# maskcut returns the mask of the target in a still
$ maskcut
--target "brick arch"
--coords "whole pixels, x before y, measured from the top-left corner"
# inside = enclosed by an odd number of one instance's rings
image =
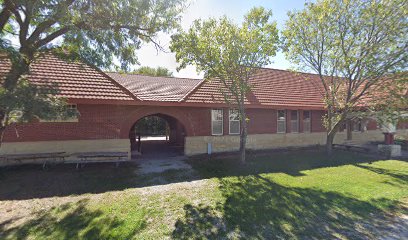
[[[193,136],[194,134],[193,128],[187,116],[183,113],[179,111],[175,108],[151,107],[143,107],[130,112],[122,123],[120,129],[120,138],[129,138],[129,133],[131,129],[136,122],[144,117],[151,115],[159,114],[169,116],[175,119],[180,122],[183,126],[185,130],[186,136]]]

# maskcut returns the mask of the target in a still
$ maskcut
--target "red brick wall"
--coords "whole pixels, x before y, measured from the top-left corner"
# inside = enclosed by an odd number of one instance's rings
[[[397,128],[400,129],[408,129],[408,120],[402,120],[398,123]]]
[[[62,140],[79,140],[128,138],[129,132],[134,123],[142,117],[159,113],[166,114],[180,120],[180,123],[185,127],[186,135],[191,136],[199,136],[210,135],[210,113],[209,109],[203,108],[188,108],[166,107],[124,106],[112,105],[77,105],[80,116],[78,122],[35,122],[8,127],[5,133],[4,142],[43,141]]]
[[[277,111],[272,109],[248,109],[247,114],[249,119],[248,126],[248,133],[251,134],[275,133],[276,133],[277,129]]]
[[[325,111],[312,111],[311,114],[311,132],[325,132],[326,130],[324,126],[322,121],[325,114]]]
[[[211,108],[185,107],[171,107],[137,106],[101,105],[84,105],[79,104],[78,109],[80,113],[79,122],[51,123],[46,123],[38,122],[9,127],[6,132],[4,140],[8,142],[33,141],[72,140],[111,139],[121,138],[126,139],[133,124],[142,117],[159,113],[167,115],[179,120],[184,127],[186,136],[211,136]],[[249,119],[248,126],[248,134],[269,134],[277,132],[277,110],[273,109],[247,109],[247,114]],[[325,111],[312,111],[311,126],[311,132],[324,132],[325,129],[322,124],[322,118]],[[224,108],[224,134],[229,135],[229,125],[228,108]],[[291,132],[290,125],[290,111],[287,111],[287,132]],[[302,117],[302,111],[299,111],[299,129],[301,133],[303,126]],[[368,130],[376,129],[376,122],[370,122]]]

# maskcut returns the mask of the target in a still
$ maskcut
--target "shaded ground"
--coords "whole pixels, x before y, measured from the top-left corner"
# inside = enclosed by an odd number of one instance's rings
[[[236,156],[217,157],[209,160],[202,158],[187,160],[193,168],[170,169],[160,173],[140,174],[140,166],[127,165],[116,168],[110,165],[91,165],[77,171],[74,167],[58,166],[45,171],[32,167],[4,169],[0,171],[0,239],[192,239],[382,239],[406,239],[408,226],[406,222],[408,197],[408,163],[403,161],[380,161],[367,156],[337,152],[335,158],[329,161],[322,152],[315,151],[299,151],[290,153],[278,153],[250,154],[250,160],[245,167],[238,166]]]
[[[141,156],[136,150],[136,146],[135,148],[132,152],[132,158],[137,160],[140,159],[157,159],[171,157],[175,157],[182,156],[184,153],[184,147],[178,145],[172,144],[167,141],[162,139],[162,137],[148,137],[150,138],[142,139],[141,144]]]

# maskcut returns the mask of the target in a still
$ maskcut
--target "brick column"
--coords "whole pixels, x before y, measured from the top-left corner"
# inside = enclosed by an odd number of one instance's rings
[[[303,127],[304,129],[303,122],[303,110],[298,110],[299,127],[299,133],[301,133],[304,131]]]
[[[290,133],[291,131],[291,110],[285,110],[286,112],[286,133]]]

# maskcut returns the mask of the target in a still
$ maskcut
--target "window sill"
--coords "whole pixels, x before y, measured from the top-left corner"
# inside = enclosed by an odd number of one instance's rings
[[[77,119],[73,119],[57,120],[39,120],[40,123],[74,123],[79,122],[79,119],[75,118]]]

